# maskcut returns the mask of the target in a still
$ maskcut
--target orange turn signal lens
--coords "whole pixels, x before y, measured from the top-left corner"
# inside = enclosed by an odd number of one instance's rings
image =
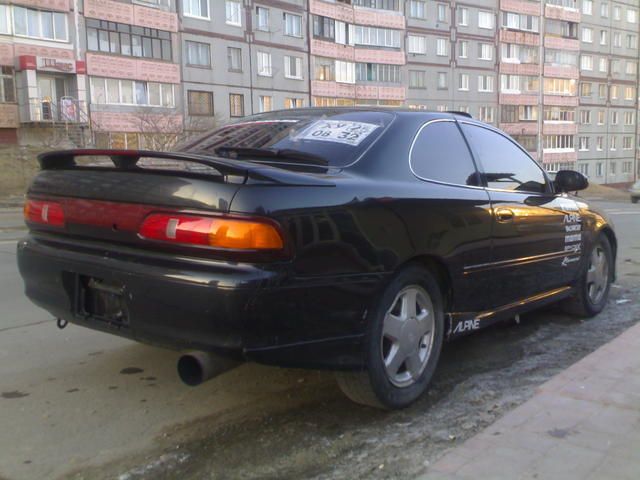
[[[267,221],[218,217],[208,217],[178,214],[174,215],[173,214],[152,214],[145,218],[139,232],[140,236],[146,239],[189,245],[204,246],[222,249],[245,250],[281,250],[285,247],[283,240],[276,227]]]

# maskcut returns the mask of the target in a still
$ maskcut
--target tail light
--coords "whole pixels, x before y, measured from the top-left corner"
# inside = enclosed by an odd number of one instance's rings
[[[25,202],[24,209],[24,218],[26,222],[40,224],[57,227],[64,227],[65,223],[65,219],[63,207],[60,203],[54,201],[29,199]]]
[[[139,234],[142,238],[146,239],[185,245],[209,247],[219,249],[254,251],[284,250],[284,241],[277,228],[269,220],[244,219],[224,217],[209,217],[193,215],[159,213],[147,216],[140,227]]]

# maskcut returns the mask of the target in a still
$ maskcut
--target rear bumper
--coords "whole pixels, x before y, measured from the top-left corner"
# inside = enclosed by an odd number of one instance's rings
[[[286,366],[349,368],[361,365],[360,342],[365,330],[363,315],[382,278],[378,275],[301,279],[290,274],[287,265],[262,266],[173,256],[102,244],[75,241],[38,234],[29,236],[18,243],[18,265],[25,284],[25,293],[33,302],[55,316],[76,324],[143,342],[175,349],[197,349]],[[93,277],[122,285],[128,317],[128,325],[115,325],[77,312],[75,279],[79,275]]]

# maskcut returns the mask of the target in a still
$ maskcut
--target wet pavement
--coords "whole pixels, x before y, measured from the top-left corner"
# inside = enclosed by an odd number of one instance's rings
[[[176,354],[73,326],[59,332],[47,315],[21,298],[13,243],[0,243],[0,301],[4,308],[0,328],[0,416],[4,427],[0,432],[0,478],[146,479],[259,478],[395,478],[421,474],[443,451],[464,441],[532,396],[538,386],[640,320],[640,205],[602,202],[602,207],[612,213],[620,237],[619,278],[606,311],[594,319],[580,320],[551,309],[523,316],[520,324],[506,323],[447,344],[430,392],[410,408],[399,412],[382,412],[352,404],[339,391],[331,373],[281,369],[247,364],[194,389],[181,385],[174,374]]]

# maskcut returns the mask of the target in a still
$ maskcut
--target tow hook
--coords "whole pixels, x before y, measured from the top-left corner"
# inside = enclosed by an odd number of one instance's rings
[[[60,318],[57,318],[56,320],[56,324],[58,328],[62,330],[63,329],[68,325],[68,321]]]

